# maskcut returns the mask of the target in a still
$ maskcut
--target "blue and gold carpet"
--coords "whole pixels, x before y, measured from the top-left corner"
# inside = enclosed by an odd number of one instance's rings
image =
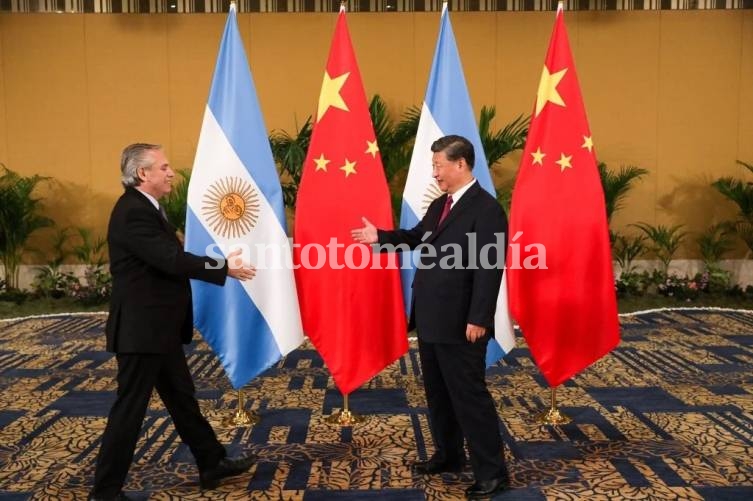
[[[618,349],[558,390],[559,409],[573,418],[573,423],[558,428],[538,425],[533,415],[547,408],[550,393],[522,341],[506,361],[488,371],[489,386],[499,406],[500,423],[514,488],[498,499],[604,500],[615,499],[676,499],[753,500],[753,312],[677,310],[622,317],[623,340]],[[460,499],[471,478],[470,472],[431,477],[413,476],[408,465],[433,451],[415,348],[351,396],[351,409],[368,417],[366,423],[344,430],[327,424],[324,419],[343,404],[317,354],[310,346],[302,347],[244,389],[248,409],[257,412],[262,422],[250,428],[223,428],[220,423],[237,405],[237,399],[214,356],[203,342],[189,349],[189,360],[203,410],[231,452],[253,452],[261,458],[246,475],[225,481],[219,490],[199,493],[196,469],[188,449],[182,444],[158,398],[152,399],[125,490],[136,499],[267,499],[306,500],[372,499],[427,500]],[[93,475],[93,465],[114,389],[114,360],[103,349],[104,314],[59,316],[0,322],[0,499],[84,499]]]

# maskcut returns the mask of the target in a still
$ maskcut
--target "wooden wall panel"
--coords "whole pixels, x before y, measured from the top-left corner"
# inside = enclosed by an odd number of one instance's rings
[[[168,16],[167,35],[167,69],[169,74],[167,101],[169,105],[169,135],[165,134],[162,140],[166,143],[168,158],[175,169],[192,169],[194,157],[217,56],[227,16],[219,14],[199,16]],[[243,30],[245,24],[239,23],[242,35],[247,38],[247,30]]]
[[[192,164],[225,15],[69,15],[61,16],[2,14],[0,26],[0,160],[25,174],[39,172],[60,179],[60,192],[55,194],[56,218],[102,229],[114,199],[119,193],[119,154],[125,144],[139,140],[164,143],[174,167],[183,168]],[[753,162],[753,11],[566,12],[566,20],[599,159],[614,167],[634,163],[652,172],[633,192],[615,222],[619,230],[629,222],[684,223],[693,231],[735,213],[707,184],[719,175],[744,175],[735,159]],[[452,13],[452,19],[476,115],[482,105],[497,105],[496,128],[531,111],[555,15],[551,12]],[[268,128],[293,132],[315,108],[337,14],[297,14],[239,14],[239,23]],[[348,14],[348,22],[368,96],[380,93],[396,114],[423,100],[440,20],[439,12],[418,13]],[[502,163],[501,178],[511,178],[521,157],[515,153]]]
[[[151,142],[163,144],[167,147],[173,125],[170,119],[170,75],[168,61],[167,16],[121,15],[114,16],[86,15],[86,66],[88,79],[90,124],[91,174],[90,186],[94,192],[104,197],[96,213],[101,225],[105,224],[114,198],[121,193],[119,164],[121,151],[125,145],[136,142]]]
[[[741,49],[741,68],[739,82],[740,97],[739,102],[739,114],[738,143],[736,159],[743,161],[749,164],[753,164],[753,9],[743,12],[743,23]],[[741,167],[738,176],[747,171]],[[748,177],[753,182],[753,174]]]
[[[90,127],[87,113],[88,103],[83,31],[84,21],[83,16],[52,16],[14,15],[4,17],[2,28],[2,42],[6,149],[3,160],[9,168],[25,175],[37,174],[54,177],[57,182],[44,185],[39,192],[46,200],[48,214],[61,226],[88,224],[88,215],[92,213],[89,170],[91,163],[89,135]]]
[[[243,19],[250,27],[250,48],[248,55],[262,109],[268,129],[283,129],[292,134],[302,126],[307,117],[315,115],[328,53],[336,21],[336,14],[289,15],[285,14],[252,14]]]
[[[688,231],[703,231],[709,224],[729,218],[732,214],[708,185],[718,176],[729,174],[737,170],[734,164],[737,151],[737,131],[741,109],[739,109],[742,17],[740,12],[718,11],[714,12],[660,12],[661,30],[659,72],[658,124],[656,141],[657,149],[657,222],[667,224],[685,224]]]
[[[532,112],[544,61],[555,17],[553,12],[523,12],[519,13],[501,12],[496,14],[497,63],[495,73],[488,76],[497,82],[494,97],[484,102],[480,102],[475,106],[488,105],[496,105],[495,129],[501,128],[520,115],[529,116]],[[499,181],[509,182],[515,174],[521,159],[522,151],[509,154],[496,169]]]
[[[5,85],[4,84],[5,76],[3,43],[4,45],[3,35],[5,32],[4,25],[7,21],[8,16],[4,15],[0,15],[0,163],[7,164],[7,131]]]
[[[618,169],[623,165],[634,165],[647,169],[650,173],[636,183],[630,194],[630,202],[616,213],[613,223],[618,227],[628,223],[643,221],[651,222],[656,218],[657,174],[657,107],[658,103],[660,27],[659,17],[647,12],[638,12],[630,16],[618,16],[613,12],[605,13],[583,12],[577,16],[578,23],[577,54],[577,69],[598,160],[607,163],[610,169]]]

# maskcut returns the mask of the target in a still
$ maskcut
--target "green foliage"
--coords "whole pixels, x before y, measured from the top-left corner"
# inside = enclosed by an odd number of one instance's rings
[[[69,295],[83,304],[101,304],[109,300],[112,286],[112,279],[110,273],[104,268],[107,261],[105,250],[107,243],[105,237],[94,238],[89,228],[77,228],[81,243],[73,248],[74,254],[79,262],[85,266],[84,276],[83,280],[78,280],[69,289]]]
[[[712,186],[729,200],[736,204],[739,208],[738,219],[732,223],[736,233],[745,243],[749,250],[753,252],[753,182],[747,182],[743,180],[730,177],[722,177],[713,182]],[[740,161],[737,162],[753,173],[753,165]]]
[[[421,109],[416,106],[412,106],[405,110],[397,123],[390,118],[385,101],[378,94],[373,96],[369,104],[369,109],[372,120],[386,178],[389,183],[402,171],[406,171],[409,167],[413,146],[417,132]]]
[[[608,168],[606,163],[601,162],[597,165],[604,193],[607,213],[607,221],[611,222],[612,217],[616,211],[620,209],[629,191],[633,186],[634,182],[638,180],[643,176],[648,174],[648,170],[634,166],[621,166],[618,172],[613,171]]]
[[[0,164],[0,212],[0,260],[5,268],[5,280],[7,288],[14,289],[18,287],[18,269],[29,238],[35,232],[39,229],[52,226],[54,222],[49,218],[41,215],[41,199],[33,197],[33,193],[39,184],[49,179],[38,175],[26,177],[22,176]]]
[[[109,300],[112,290],[112,278],[109,272],[106,271],[103,266],[87,266],[85,272],[83,281],[76,281],[69,290],[69,295],[78,302],[84,305],[91,305],[104,304]]]
[[[614,258],[620,266],[621,270],[621,275],[628,275],[634,272],[634,268],[633,261],[638,257],[645,252],[646,248],[645,244],[646,236],[631,237],[615,233],[613,242],[613,252]]]
[[[369,110],[372,121],[386,179],[391,188],[391,199],[394,221],[398,223],[402,202],[402,183],[397,183],[398,178],[405,175],[409,168],[413,148],[420,118],[421,109],[413,105],[403,112],[399,121],[395,122],[391,119],[385,102],[379,95],[374,95],[369,104]]]
[[[36,296],[58,298],[65,296],[68,289],[78,282],[75,276],[69,273],[61,271],[61,267],[68,256],[71,255],[71,251],[67,248],[67,244],[71,235],[68,228],[57,229],[52,240],[52,255],[50,260],[47,265],[35,268],[37,273],[32,283],[32,287]]]
[[[490,169],[510,152],[524,148],[530,122],[530,116],[525,117],[521,114],[500,130],[494,132],[491,128],[491,123],[496,115],[496,106],[483,106],[480,111],[479,118],[479,134],[488,165]],[[509,215],[509,212],[515,179],[514,176],[496,188],[497,199]]]
[[[77,229],[81,243],[73,247],[73,253],[80,263],[88,266],[101,267],[107,262],[105,254],[105,250],[107,243],[104,237],[93,238],[90,229],[81,227]]]
[[[300,129],[296,128],[296,134],[292,135],[282,130],[274,130],[269,137],[272,153],[280,174],[284,205],[291,208],[295,207],[299,185],[303,171],[303,166],[310,142],[313,128],[312,117],[308,116]]]
[[[646,223],[639,223],[632,225],[642,230],[651,243],[650,249],[654,254],[662,263],[662,273],[667,277],[669,265],[680,246],[687,233],[680,230],[684,225],[679,225],[668,227],[661,225],[653,226]]]
[[[496,115],[496,106],[483,106],[480,111],[479,118],[479,132],[482,144],[486,157],[488,166],[491,167],[512,151],[518,150],[524,148],[530,122],[530,116],[525,117],[521,114],[503,128],[495,132],[491,128],[491,123]]]
[[[704,264],[707,268],[716,266],[726,253],[733,249],[733,243],[731,237],[734,230],[729,224],[722,223],[710,226],[707,230],[698,237],[697,240]]]
[[[188,188],[191,173],[191,169],[180,169],[176,172],[181,176],[178,180],[173,182],[172,188],[171,192],[160,200],[160,204],[165,210],[168,219],[181,233],[185,233],[185,226],[187,210]]]
[[[615,283],[616,291],[618,298],[631,297],[640,297],[646,294],[651,283],[651,279],[649,274],[645,272],[639,273],[631,271],[632,272],[622,272],[620,276]]]

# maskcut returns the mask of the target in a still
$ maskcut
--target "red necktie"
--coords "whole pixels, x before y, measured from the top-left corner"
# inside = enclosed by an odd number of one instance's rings
[[[452,195],[448,195],[440,217],[438,225],[442,223],[447,217],[449,215],[451,207],[453,203]]]

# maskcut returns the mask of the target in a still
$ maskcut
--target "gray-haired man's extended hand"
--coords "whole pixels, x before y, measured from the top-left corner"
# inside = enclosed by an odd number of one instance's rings
[[[229,276],[238,280],[243,281],[253,279],[256,273],[256,269],[251,265],[246,265],[243,261],[241,255],[243,249],[236,249],[236,250],[227,255],[228,269],[228,276]]]

